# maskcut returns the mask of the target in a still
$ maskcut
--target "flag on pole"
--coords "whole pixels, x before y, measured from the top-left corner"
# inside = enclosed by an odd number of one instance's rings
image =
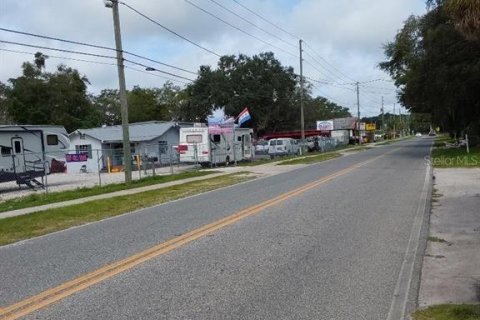
[[[239,114],[238,119],[239,126],[240,126],[245,122],[251,119],[251,117],[249,113],[248,108],[244,108],[244,110]]]

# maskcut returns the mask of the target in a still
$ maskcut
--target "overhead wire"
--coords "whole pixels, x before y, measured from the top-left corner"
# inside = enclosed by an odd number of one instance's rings
[[[118,65],[117,63],[113,63],[83,59],[73,58],[72,57],[58,56],[49,54],[45,57],[56,59],[75,61],[94,64],[108,65],[117,67]],[[126,65],[125,64],[125,68],[128,69],[158,77],[166,79],[170,81],[178,82],[180,83],[187,84],[187,82],[158,75],[153,73],[142,70],[136,69],[130,66]],[[19,54],[32,55],[32,56],[36,53],[32,52],[31,52],[1,48],[0,47],[0,51],[8,52],[13,53]]]
[[[0,27],[0,31],[24,35],[39,38],[57,41],[66,43],[79,45],[89,47],[106,50],[113,51],[117,52],[117,49],[115,48],[99,45],[71,40],[55,37],[43,35],[27,32],[16,30]],[[172,65],[140,55],[129,51],[123,50],[123,53],[129,55],[145,60],[152,62],[175,69],[186,72],[186,73],[197,74],[196,72]]]
[[[0,43],[12,44],[15,45],[41,49],[61,52],[81,55],[97,57],[104,58],[113,59],[117,58],[113,56],[101,55],[93,53],[81,51],[61,49],[43,46],[36,45],[17,42],[2,40],[0,40]],[[157,69],[147,65],[128,59],[124,59],[125,62],[128,62],[138,66],[141,66],[147,68],[151,68],[158,72],[189,81],[194,81],[194,80],[187,78],[183,76],[162,70]]]
[[[281,51],[294,57],[299,57],[295,54],[291,52],[273,44],[258,37],[236,26],[221,18],[209,11],[201,7],[189,0],[183,0],[186,2],[197,9],[229,26],[244,34],[248,35],[248,36],[269,46]]]
[[[193,45],[209,53],[218,57],[221,57],[221,55],[212,50],[205,47],[191,40],[184,36],[183,36],[169,28],[163,25],[152,18],[141,12],[133,7],[129,5],[124,2],[119,1],[119,3],[123,5],[132,11],[143,17],[158,26],[171,33]]]
[[[47,57],[49,58],[62,59],[76,61],[89,63],[98,64],[108,65],[117,66],[117,64],[115,63],[111,63],[99,61],[97,61],[82,59],[68,57],[58,56],[48,54]],[[0,51],[22,54],[35,55],[35,54],[36,53],[23,51],[0,48]]]
[[[259,26],[248,19],[244,17],[239,15],[239,14],[225,6],[219,3],[218,1],[214,0],[210,0],[210,1],[223,9],[228,12],[237,17],[243,21],[251,25],[257,29],[262,31],[272,37],[296,49],[299,48],[295,45],[291,44],[291,43],[286,41],[277,35]]]
[[[307,48],[308,48],[317,56],[322,60],[334,70],[339,74],[347,79],[351,81],[355,82],[357,81],[350,77],[330,63],[324,58],[316,51],[314,50],[312,46],[310,46],[308,42],[304,42]]]
[[[256,16],[265,22],[273,26],[279,30],[298,40],[301,38],[297,36],[290,32],[286,30],[274,23],[265,18],[256,12],[252,10],[238,1],[236,0],[231,0],[234,2],[238,5],[252,14]]]

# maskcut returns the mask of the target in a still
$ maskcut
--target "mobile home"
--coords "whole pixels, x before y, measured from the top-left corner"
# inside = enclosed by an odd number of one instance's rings
[[[211,132],[207,126],[198,124],[192,127],[180,129],[180,142],[178,146],[178,151],[180,155],[180,162],[189,163],[197,163],[204,165],[228,164],[235,161],[251,160],[253,153],[252,138],[253,130],[249,128],[237,128],[220,132]]]
[[[69,147],[69,140],[65,128],[61,126],[19,125],[2,125],[0,128],[0,147],[1,151],[0,160],[0,182],[16,181],[19,184],[26,184],[33,187],[32,182],[39,184],[34,178],[50,173],[55,166],[62,166],[65,162],[65,153]]]

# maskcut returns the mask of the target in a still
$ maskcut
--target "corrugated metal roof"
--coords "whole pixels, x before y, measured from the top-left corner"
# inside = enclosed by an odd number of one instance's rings
[[[175,122],[150,121],[152,122],[145,122],[129,124],[129,129],[130,141],[133,142],[149,141],[163,135],[171,128],[175,126]],[[122,125],[117,125],[115,126],[110,126],[87,129],[79,129],[72,133],[71,135],[79,133],[87,135],[104,142],[122,142]]]

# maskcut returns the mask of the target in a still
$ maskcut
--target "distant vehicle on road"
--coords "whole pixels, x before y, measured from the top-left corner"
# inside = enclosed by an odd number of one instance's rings
[[[415,136],[417,137],[421,137],[423,135],[419,132],[417,132]]]
[[[299,154],[300,152],[300,148],[297,140],[289,138],[279,138],[277,139],[273,139],[269,140],[269,144],[268,153],[272,159],[276,156],[291,155]]]
[[[431,136],[436,136],[436,133],[433,131],[431,131],[431,133],[430,131],[428,135]]]

